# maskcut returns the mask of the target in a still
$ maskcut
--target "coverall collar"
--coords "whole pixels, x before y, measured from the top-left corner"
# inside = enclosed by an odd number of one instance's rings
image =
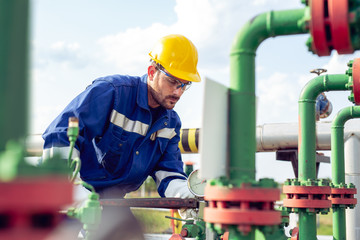
[[[148,75],[146,74],[141,77],[141,80],[138,87],[137,102],[138,105],[143,108],[150,111],[150,108],[148,104],[148,88],[147,81]],[[163,109],[161,116],[162,114],[162,116],[166,115],[168,118],[170,115],[170,113],[172,110]]]

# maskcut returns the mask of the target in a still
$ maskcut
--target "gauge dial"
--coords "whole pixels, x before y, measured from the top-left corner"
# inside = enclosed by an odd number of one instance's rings
[[[206,184],[206,179],[201,179],[199,175],[199,169],[197,169],[190,173],[189,177],[188,178],[188,185],[189,189],[195,196],[200,197],[204,197],[204,193]]]

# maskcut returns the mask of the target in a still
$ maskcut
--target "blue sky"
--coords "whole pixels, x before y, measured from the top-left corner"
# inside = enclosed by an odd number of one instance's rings
[[[257,0],[253,1],[237,0],[165,0],[153,1],[137,0],[133,1],[111,0],[98,1],[94,0],[32,0],[31,21],[31,112],[30,133],[42,133],[52,119],[78,94],[97,77],[114,74],[144,75],[148,62],[148,52],[159,37],[172,33],[183,34],[192,40],[199,50],[198,69],[202,77],[208,77],[228,86],[229,82],[229,55],[231,44],[236,34],[246,22],[257,14],[273,10],[296,9],[304,7],[299,0]],[[327,68],[329,73],[344,73],[347,68],[346,63],[351,59],[355,58],[358,54],[340,56],[333,52],[331,56],[319,58],[307,50],[305,43],[309,35],[304,35],[280,37],[268,39],[261,44],[257,52],[256,65],[256,77],[258,104],[257,115],[257,124],[297,122],[297,101],[301,90],[305,83],[314,77],[309,71],[315,68]],[[175,109],[181,116],[184,128],[201,127],[201,118],[203,83],[195,84],[185,93]],[[290,163],[276,161],[273,153],[257,154],[258,177],[271,177],[279,181],[293,177]],[[335,113],[343,107],[351,105],[346,98],[349,93],[328,93],[328,98],[333,102],[334,108],[333,114],[326,120],[331,120]],[[330,176],[330,166],[322,167],[320,173],[323,177]],[[185,155],[184,159],[197,160],[198,156]],[[274,174],[278,171],[286,174]]]

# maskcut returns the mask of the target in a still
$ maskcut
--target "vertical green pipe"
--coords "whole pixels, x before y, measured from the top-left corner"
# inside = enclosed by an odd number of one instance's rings
[[[1,135],[0,140],[0,151],[4,150],[6,142],[11,139],[17,140],[24,137],[27,132],[28,104],[28,38],[29,0],[1,0],[0,3],[0,131]]]
[[[345,173],[344,150],[344,126],[347,121],[353,118],[360,118],[360,106],[351,106],[343,109],[339,111],[337,115],[334,119],[332,123],[331,132],[331,153],[332,181],[336,188],[345,183]],[[345,207],[334,206],[333,209],[333,235],[334,239],[341,240],[346,240],[346,224]]]
[[[299,103],[299,169],[298,175],[300,181],[315,180],[316,176],[316,125],[315,106],[316,98],[321,92],[330,91],[348,90],[347,84],[349,80],[348,74],[339,74],[337,75],[324,75],[316,77],[307,83],[300,94]],[[302,239],[310,239],[308,240],[316,239],[316,214],[305,211],[299,211],[299,238]]]
[[[305,9],[301,9],[273,12],[273,11],[259,15],[250,20],[238,33],[233,43],[230,56],[230,83],[229,140],[230,161],[229,168],[229,174],[230,182],[238,184],[244,181],[255,180],[256,125],[255,106],[255,60],[256,50],[260,43],[269,37],[273,37],[281,35],[287,35],[304,33],[307,31],[304,25]]]
[[[339,185],[345,182],[345,174],[344,151],[344,126],[346,122],[351,119],[360,117],[360,106],[351,106],[343,109],[339,111],[337,115],[334,119],[332,123],[331,132],[331,149],[332,159],[331,163],[332,169],[332,181],[334,185]]]
[[[345,208],[343,207],[337,207],[333,208],[333,239],[338,240],[346,240],[346,215]]]
[[[238,33],[232,45],[230,56],[230,85],[229,108],[229,180],[231,184],[238,186],[243,182],[250,182],[255,180],[255,163],[256,141],[256,118],[255,114],[256,110],[255,101],[255,60],[256,50],[262,41],[270,37],[274,37],[280,35],[287,35],[305,33],[307,32],[304,22],[305,17],[305,13],[308,8],[303,9],[274,12],[273,11],[259,15],[250,20]],[[230,233],[229,239],[234,239],[251,240],[255,238],[255,231],[253,227],[248,234],[244,235],[236,229]]]

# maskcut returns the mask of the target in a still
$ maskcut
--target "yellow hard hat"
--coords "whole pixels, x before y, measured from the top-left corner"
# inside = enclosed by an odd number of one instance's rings
[[[190,40],[185,37],[181,35],[176,34],[172,34],[164,37],[159,40],[155,45],[153,49],[149,54],[152,60],[160,64],[172,75],[180,79],[193,82],[201,82],[200,76],[197,70],[198,54],[197,50],[195,46]]]

